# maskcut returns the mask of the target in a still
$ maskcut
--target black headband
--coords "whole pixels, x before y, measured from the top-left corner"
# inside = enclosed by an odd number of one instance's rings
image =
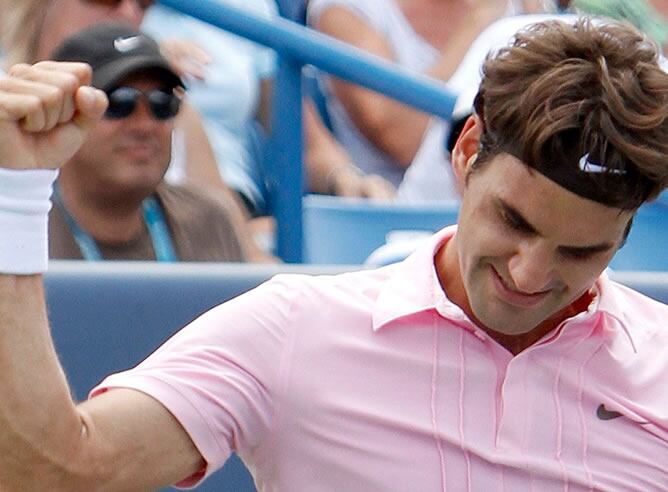
[[[593,157],[589,152],[579,156],[575,144],[572,149],[551,152],[552,155],[559,155],[556,164],[549,154],[543,156],[538,163],[527,162],[518,149],[511,149],[500,147],[502,151],[512,155],[563,188],[568,190],[583,198],[597,202],[607,206],[626,209],[636,208],[646,200],[651,189],[651,182],[649,178],[641,174],[635,166],[631,164],[621,167],[608,167],[602,157]]]
[[[582,197],[608,206],[625,209],[635,209],[648,199],[654,184],[649,177],[640,172],[637,166],[630,161],[616,162],[614,166],[610,166],[605,157],[613,154],[606,145],[583,151],[580,132],[574,128],[570,135],[562,134],[543,144],[538,162],[532,162],[520,146],[517,138],[513,143],[500,142],[497,136],[492,133],[485,122],[484,107],[484,97],[481,90],[474,99],[474,108],[483,126],[480,142],[482,151],[493,153],[504,152],[513,156],[560,186]]]

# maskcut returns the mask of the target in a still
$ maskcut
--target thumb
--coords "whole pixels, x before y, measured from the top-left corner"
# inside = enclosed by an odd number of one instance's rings
[[[100,90],[90,86],[82,86],[78,88],[74,98],[75,107],[76,111],[73,120],[75,124],[83,130],[86,131],[96,125],[106,110],[108,105],[108,100],[106,94]]]

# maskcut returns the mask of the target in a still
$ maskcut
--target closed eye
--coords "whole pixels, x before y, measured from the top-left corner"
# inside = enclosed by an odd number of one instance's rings
[[[540,236],[539,231],[522,216],[522,214],[502,199],[497,199],[496,206],[500,218],[507,228],[520,234],[528,236]],[[563,245],[558,247],[558,251],[561,256],[567,260],[580,261],[585,261],[590,259],[601,253],[609,251],[616,246],[612,243],[605,242],[596,244],[588,246],[575,246]]]
[[[502,220],[507,226],[515,231],[525,234],[538,234],[534,227],[525,220],[518,212],[504,204],[500,202],[499,207],[499,214]]]
[[[598,254],[603,252],[609,250],[609,245],[597,245],[596,246],[580,248],[576,247],[568,247],[564,246],[559,248],[560,249],[560,253],[564,258],[579,261],[583,261],[588,260],[592,258]]]

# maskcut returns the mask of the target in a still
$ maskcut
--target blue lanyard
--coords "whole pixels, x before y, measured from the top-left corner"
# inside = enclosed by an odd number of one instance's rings
[[[178,261],[161,206],[154,196],[150,196],[142,202],[143,215],[151,239],[156,260],[160,262],[174,262]],[[57,186],[54,186],[53,199],[62,212],[84,259],[88,261],[100,261],[104,259],[94,239],[82,229],[66,208],[63,203]]]

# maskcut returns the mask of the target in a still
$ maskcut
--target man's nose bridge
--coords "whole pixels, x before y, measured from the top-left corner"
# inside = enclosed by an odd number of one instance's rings
[[[554,269],[553,258],[549,247],[539,240],[532,240],[522,244],[515,255],[511,260],[509,268],[512,279],[516,287],[529,293],[539,291],[544,288],[549,284],[553,274]]]
[[[154,119],[149,103],[148,98],[143,95],[141,95],[138,99],[134,110],[130,116],[130,118],[135,119],[135,121],[148,122],[154,123]]]
[[[122,16],[124,20],[134,26],[139,26],[141,22],[143,15],[143,11],[139,3],[135,0],[121,0],[116,8],[118,13]]]

